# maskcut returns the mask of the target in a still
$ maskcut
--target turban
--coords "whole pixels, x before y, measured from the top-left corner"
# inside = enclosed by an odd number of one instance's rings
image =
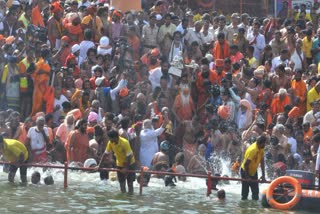
[[[98,114],[94,112],[91,111],[89,114],[88,119],[89,122],[94,122],[98,120]]]
[[[300,109],[299,108],[295,106],[295,107],[292,108],[288,114],[288,117],[291,118],[297,118],[301,115],[299,113]]]
[[[218,114],[220,117],[221,118],[225,120],[229,119],[230,115],[230,110],[228,106],[224,105],[220,106],[219,106],[218,110]]]
[[[50,9],[52,13],[58,13],[63,11],[63,9],[59,2],[55,2],[51,4]]]

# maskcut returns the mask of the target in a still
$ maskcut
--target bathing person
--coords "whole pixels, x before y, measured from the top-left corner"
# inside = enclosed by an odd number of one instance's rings
[[[40,173],[37,171],[36,171],[32,173],[31,180],[32,184],[39,184],[41,177]]]
[[[28,151],[25,145],[19,141],[12,139],[4,139],[2,135],[0,135],[0,153],[2,153],[6,161],[10,162],[8,178],[9,182],[14,182],[15,175],[18,168],[20,169],[20,178],[22,183],[26,183],[27,181],[27,167],[25,166],[19,166],[16,164],[22,164],[27,163],[27,162],[29,155]]]
[[[112,163],[112,153],[115,155],[116,159],[116,167],[121,170],[117,172],[117,174],[118,180],[120,184],[120,188],[122,193],[126,193],[126,182],[127,180],[128,189],[129,193],[133,193],[133,183],[135,179],[135,172],[127,172],[124,170],[135,170],[135,161],[132,150],[128,141],[124,138],[120,137],[118,131],[116,130],[110,130],[108,133],[109,140],[107,146],[105,153],[102,156],[99,164],[98,165],[98,170],[100,167],[102,162],[107,158],[106,162]]]
[[[259,137],[258,137],[256,142],[249,146],[246,151],[244,157],[244,159],[241,166],[241,178],[244,179],[250,179],[259,181],[258,180],[258,176],[257,171],[259,164],[260,164],[262,171],[262,176],[260,179],[265,182],[265,174],[264,155],[264,151],[265,145],[267,141],[267,137],[263,135]],[[259,198],[259,189],[258,182],[254,182],[242,181],[242,189],[241,196],[242,196],[241,200],[247,200],[247,199],[249,192],[249,188],[251,188],[252,195],[252,199],[254,200],[258,200]]]

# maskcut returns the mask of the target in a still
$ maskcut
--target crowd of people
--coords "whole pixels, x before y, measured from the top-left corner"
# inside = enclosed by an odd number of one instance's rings
[[[273,178],[284,174],[286,169],[299,169],[319,172],[319,166],[316,162],[320,137],[320,78],[318,74],[320,67],[320,29],[318,23],[320,12],[319,3],[315,2],[310,12],[303,3],[298,8],[290,9],[285,0],[277,17],[251,17],[246,13],[221,14],[215,11],[198,8],[188,8],[183,0],[166,0],[148,1],[141,11],[122,11],[109,5],[107,0],[68,0],[64,1],[34,0],[0,0],[0,78],[0,131],[4,139],[4,148],[23,148],[22,155],[15,149],[15,158],[9,153],[9,161],[22,163],[59,162],[75,163],[81,166],[88,159],[94,159],[97,166],[105,168],[115,166],[119,168],[118,177],[122,192],[126,191],[125,183],[127,179],[129,191],[133,191],[132,183],[135,179],[135,174],[126,173],[123,169],[137,169],[143,166],[156,171],[172,171],[182,173],[206,174],[209,170],[219,174],[219,167],[210,163],[214,157],[230,160],[235,176],[246,178],[257,178],[257,170],[260,160],[267,165],[266,176]],[[108,172],[100,171],[100,179],[108,179]],[[13,166],[10,180],[17,169]],[[22,143],[28,152],[20,145],[16,141]],[[23,182],[25,173],[21,169]],[[244,190],[243,199],[248,197]]]

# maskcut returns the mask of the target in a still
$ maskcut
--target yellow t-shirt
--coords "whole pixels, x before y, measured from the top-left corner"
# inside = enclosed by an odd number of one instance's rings
[[[130,165],[134,163],[135,163],[135,161],[132,150],[129,143],[125,138],[119,137],[119,140],[117,144],[113,143],[110,140],[108,143],[106,148],[106,152],[109,152],[107,153],[113,152],[116,158],[116,165],[119,167],[125,167],[127,160],[127,156],[131,155]]]
[[[25,154],[24,155],[24,160],[25,162],[28,158],[28,151],[25,145],[19,141],[12,139],[4,139],[4,149],[3,153],[5,160],[9,161],[10,162],[16,162],[18,159],[21,153]]]
[[[320,98],[320,93],[317,92],[314,86],[312,89],[310,89],[307,95],[307,112],[311,110],[312,110],[311,103],[319,98]]]
[[[302,46],[303,44],[302,48],[304,55],[305,53],[306,58],[312,58],[311,50],[312,48],[312,38],[309,42],[306,35],[302,40]]]
[[[256,142],[247,148],[247,149],[245,153],[244,159],[241,165],[241,167],[244,171],[245,167],[245,164],[247,160],[250,160],[249,168],[249,172],[248,172],[250,176],[254,176],[257,171],[259,165],[264,155],[264,149],[259,149]]]

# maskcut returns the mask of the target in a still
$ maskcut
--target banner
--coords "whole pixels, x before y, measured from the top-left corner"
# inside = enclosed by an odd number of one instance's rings
[[[122,13],[133,10],[136,11],[141,11],[141,0],[111,0],[110,7],[114,7],[117,10],[121,10]]]

